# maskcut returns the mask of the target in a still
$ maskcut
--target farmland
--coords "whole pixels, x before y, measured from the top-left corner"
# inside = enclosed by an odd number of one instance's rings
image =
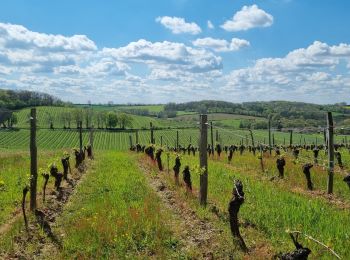
[[[40,129],[37,133],[37,141],[39,149],[46,149],[50,150],[59,149],[67,149],[78,146],[79,142],[78,133],[77,129],[67,130],[57,129],[53,130],[47,129]],[[97,150],[107,150],[126,151],[130,146],[130,135],[134,145],[136,141],[136,131],[109,131],[96,129],[94,132],[94,145]],[[156,144],[161,145],[161,139],[164,146],[174,146],[176,142],[177,132],[179,133],[179,144],[185,146],[191,143],[195,145],[198,143],[198,129],[194,128],[188,129],[172,129],[154,130]],[[25,149],[29,147],[29,129],[21,129],[19,130],[0,130],[0,149]],[[238,144],[243,141],[244,144],[251,144],[251,139],[248,130],[231,130],[221,127],[214,130],[214,139],[217,130],[220,144],[229,144],[234,143]],[[306,144],[316,143],[323,144],[323,134],[293,134],[294,144],[304,144],[304,139]],[[288,133],[274,132],[275,145],[288,144],[290,136]],[[264,143],[268,143],[268,133],[264,130],[256,130],[254,133],[256,142]],[[150,142],[150,130],[138,130],[139,142],[145,144]],[[83,143],[88,144],[89,130],[83,130]],[[335,138],[337,142],[342,142],[346,137],[338,134]]]
[[[177,146],[186,147],[191,143],[198,148],[199,136],[198,114],[179,115],[172,119],[160,119],[152,117],[133,115],[133,127],[125,129],[93,129],[93,143],[95,159],[86,161],[86,171],[81,179],[76,177],[78,184],[67,205],[61,209],[52,223],[53,232],[63,238],[63,248],[59,249],[51,240],[45,239],[43,247],[39,242],[43,235],[31,225],[30,229],[34,238],[25,247],[18,243],[26,237],[17,238],[24,226],[19,207],[23,188],[27,184],[30,165],[29,150],[30,131],[28,120],[29,109],[18,110],[18,129],[0,129],[0,136],[0,191],[1,199],[0,221],[6,224],[0,226],[4,234],[0,237],[0,256],[8,257],[17,254],[25,258],[36,251],[42,258],[52,257],[59,258],[121,258],[125,256],[142,259],[151,256],[162,259],[201,258],[211,254],[214,258],[270,258],[280,252],[287,252],[294,249],[287,230],[297,230],[324,243],[345,259],[350,257],[349,246],[350,229],[343,225],[350,214],[350,192],[343,179],[350,167],[350,152],[345,147],[340,149],[344,168],[335,164],[334,188],[332,196],[327,194],[327,155],[321,149],[318,162],[311,170],[314,190],[308,191],[301,165],[314,162],[312,150],[301,149],[298,159],[294,159],[290,149],[280,150],[286,160],[285,175],[283,179],[277,178],[276,159],[275,152],[261,152],[258,148],[256,156],[246,150],[240,155],[239,151],[235,152],[231,164],[227,160],[227,153],[223,152],[220,158],[216,155],[209,157],[208,206],[203,208],[198,202],[200,179],[198,156],[181,153],[181,166],[188,165],[191,171],[193,190],[191,194],[185,191],[184,184],[176,185],[173,176],[173,166],[176,154],[169,150]],[[73,165],[74,157],[72,149],[79,147],[79,128],[64,129],[59,117],[62,111],[72,112],[76,107],[38,107],[37,141],[39,174],[49,171],[47,166],[54,163],[61,168],[60,159],[64,153],[69,153]],[[219,113],[209,114],[209,120],[212,124],[214,144],[253,146],[249,130],[239,128],[240,120],[266,120],[259,117]],[[227,204],[231,198],[232,184],[235,179],[241,180],[245,188],[245,201],[240,212],[240,230],[250,252],[246,255],[231,237],[228,221]],[[155,147],[165,150],[161,156],[165,170],[160,173],[155,163],[144,154],[129,151],[130,143],[135,146],[137,137],[140,144],[149,145],[151,136],[150,121],[153,125]],[[323,132],[309,134],[293,132],[293,145],[324,144]],[[333,253],[308,239],[301,238],[302,245],[311,248],[311,259],[333,259]],[[271,142],[276,146],[289,146],[290,134],[273,129]],[[269,141],[268,130],[252,130],[255,145],[267,146]],[[38,204],[40,208],[50,208],[50,203],[55,200],[54,183],[51,176],[48,186],[49,202]],[[91,130],[83,128],[82,133],[83,146],[89,144]],[[347,143],[348,136],[335,134],[335,143]],[[47,128],[49,114],[56,128]],[[211,128],[209,127],[207,143],[211,145]],[[44,178],[38,177],[38,187],[42,187]],[[81,176],[74,168],[72,176]],[[28,220],[32,223],[36,220],[32,215]],[[260,155],[265,168],[262,172]],[[64,189],[70,186],[64,182]]]

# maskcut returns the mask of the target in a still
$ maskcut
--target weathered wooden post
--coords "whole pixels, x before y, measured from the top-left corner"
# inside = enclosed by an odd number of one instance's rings
[[[150,128],[151,140],[151,144],[154,144],[154,138],[153,125],[151,121],[150,123]]]
[[[211,132],[211,147],[212,153],[211,153],[214,157],[214,144],[213,131],[213,127],[212,122],[210,122]]]
[[[167,150],[167,172],[169,175],[169,150]]]
[[[138,130],[136,130],[135,135],[136,135],[135,137],[136,141],[136,144],[139,144],[139,139]]]
[[[329,112],[327,114],[327,124],[328,132],[327,130],[328,136],[327,134],[328,146],[328,181],[327,186],[328,194],[332,194],[333,192],[333,186],[334,166],[334,140],[333,131],[334,133],[333,124],[333,119],[332,114],[333,113]]]
[[[176,136],[176,148],[179,149],[179,132],[177,129]]]
[[[133,145],[132,141],[132,137],[133,136],[129,135],[129,141],[130,149],[131,149]]]
[[[253,149],[253,154],[255,157],[255,145],[254,140],[253,133],[251,129],[249,129],[250,134],[251,138],[252,145]]]
[[[324,137],[324,144],[326,148],[327,145],[327,139],[326,130],[324,127],[323,131]]]
[[[218,142],[219,140],[219,135],[218,130],[216,130],[216,134],[215,141]]]
[[[318,144],[318,139],[316,135],[315,142],[316,147]]]
[[[259,144],[260,151],[260,155],[259,158],[262,172],[264,172],[263,156],[263,151],[262,146],[263,145]]]
[[[30,173],[31,171],[30,184],[30,210],[34,212],[37,206],[36,200],[37,192],[37,155],[36,134],[36,124],[37,120],[36,115],[36,108],[32,108],[31,110],[30,123],[31,128],[30,133],[30,146],[31,166]]]
[[[249,129],[249,130],[251,137],[252,146],[254,147],[255,146],[253,133],[251,129]]]
[[[79,124],[79,144],[80,154],[82,154],[83,150],[83,145],[82,130],[82,121],[80,121]]]
[[[268,128],[269,134],[268,132],[269,136],[268,135],[269,142],[269,151],[270,155],[272,154],[271,143],[271,119],[269,116],[268,124]]]
[[[292,146],[293,142],[293,130],[290,130],[290,146]]]
[[[161,148],[163,145],[163,138],[164,137],[160,136],[160,142]]]
[[[93,151],[94,146],[93,141],[94,143],[93,133],[94,129],[94,125],[91,125],[89,139],[89,141],[91,149],[91,159],[93,159],[94,149]]]
[[[207,115],[201,114],[200,117],[200,142],[199,146],[200,168],[200,191],[199,196],[200,204],[204,206],[206,205],[207,201],[208,178],[208,173],[207,142],[207,129],[208,125],[207,120]]]
[[[275,145],[275,136],[273,132],[272,137],[272,144],[274,148]]]

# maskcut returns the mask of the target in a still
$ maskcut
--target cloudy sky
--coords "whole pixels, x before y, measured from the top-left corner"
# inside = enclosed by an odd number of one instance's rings
[[[2,0],[0,8],[0,88],[33,90],[49,93],[73,102],[85,103],[89,100],[96,103],[112,101],[116,103],[158,103],[213,99],[237,102],[264,100],[290,100],[320,103],[350,102],[350,0],[271,0],[251,1],[229,0],[103,0],[62,0],[58,1],[36,0]]]

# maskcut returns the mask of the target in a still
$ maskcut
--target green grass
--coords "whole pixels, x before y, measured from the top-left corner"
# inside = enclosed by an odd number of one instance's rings
[[[241,209],[240,216],[244,219],[256,225],[259,231],[263,233],[271,242],[276,250],[285,251],[291,250],[293,246],[291,241],[285,230],[299,230],[325,243],[331,247],[345,259],[350,258],[350,226],[343,223],[347,223],[350,215],[350,210],[331,205],[323,198],[296,193],[291,190],[298,181],[294,180],[296,172],[292,172],[293,166],[289,166],[286,179],[279,183],[269,181],[267,177],[259,177],[259,161],[255,157],[248,155],[241,157],[237,155],[233,163],[235,167],[231,169],[226,167],[224,162],[213,161],[209,160],[209,189],[208,194],[209,200],[217,204],[222,211],[226,211],[227,205],[231,195],[233,179],[239,179],[244,183],[246,200]],[[326,252],[316,244],[310,241],[303,239],[303,244],[309,247],[313,250],[313,259],[335,259],[327,252]],[[193,170],[198,164],[198,157],[193,157],[183,156],[182,165],[189,165]],[[195,189],[199,190],[199,176],[192,171],[192,178]],[[350,198],[350,192],[344,183],[339,182],[339,176],[335,182],[336,191],[341,184],[343,190],[347,190],[347,194]],[[317,186],[318,189],[324,189],[324,186]],[[247,236],[247,240],[254,239]],[[314,179],[319,177],[313,174]],[[305,187],[304,182],[301,186]],[[175,159],[172,157],[171,162]]]
[[[10,217],[14,210],[20,206],[22,197],[22,191],[25,185],[29,184],[30,168],[30,161],[29,152],[19,151],[0,151],[0,183],[2,180],[3,184],[0,190],[0,223],[5,223]],[[40,190],[43,183],[43,179],[40,175],[44,169],[47,173],[48,169],[48,165],[54,162],[58,165],[59,169],[63,169],[59,161],[64,152],[61,149],[54,152],[53,151],[41,152],[38,153],[38,167],[39,171],[38,182],[38,190]]]
[[[137,258],[144,259],[150,257],[160,259],[179,258],[182,253],[177,240],[168,224],[171,217],[167,211],[162,209],[160,201],[147,185],[145,178],[129,155],[125,153],[106,152],[96,155],[97,160],[96,169],[90,173],[78,188],[77,192],[65,209],[64,213],[58,220],[59,230],[64,232],[64,250],[59,254],[61,258],[98,259],[114,259]]]
[[[141,106],[133,105],[131,106],[120,106],[116,107],[120,110],[124,110],[135,109],[145,110],[143,109],[149,110],[149,112],[158,113],[164,110],[164,105],[149,105]]]
[[[149,187],[143,174],[137,166],[137,160],[140,156],[134,154],[99,150],[96,154],[96,161],[92,169],[88,171],[57,223],[55,233],[64,235],[64,249],[54,257],[61,258],[104,258],[119,259],[124,257],[145,259],[151,256],[158,259],[183,258],[197,256],[196,248],[185,252],[179,240],[176,222],[167,210],[162,209],[161,202]],[[264,159],[266,172],[262,173],[260,169],[259,160],[251,154],[246,152],[241,156],[235,153],[232,165],[228,165],[223,157],[220,161],[209,159],[209,201],[217,205],[221,212],[226,212],[231,195],[233,179],[240,179],[245,186],[246,199],[240,211],[240,218],[246,222],[252,223],[256,228],[241,226],[242,233],[249,246],[253,247],[266,243],[271,243],[275,252],[293,250],[293,245],[285,230],[299,230],[327,244],[345,259],[350,258],[350,228],[347,224],[350,214],[350,209],[344,206],[350,204],[350,192],[339,173],[335,174],[333,200],[343,203],[330,202],[324,194],[326,188],[327,172],[321,167],[312,168],[312,177],[316,191],[311,193],[306,190],[305,179],[301,170],[302,161],[296,161],[295,165],[288,155],[285,179],[270,181],[271,176],[276,176],[275,159],[266,155]],[[6,222],[15,208],[18,208],[22,189],[27,180],[29,165],[29,157],[27,152],[19,151],[2,151],[0,155],[0,178],[4,183],[4,190],[0,190],[0,222]],[[177,190],[180,199],[187,201],[200,217],[210,221],[224,230],[222,237],[223,241],[229,236],[228,223],[215,220],[209,210],[199,207],[197,198],[186,196],[182,188],[174,187],[172,175],[165,177],[170,186]],[[199,190],[199,175],[194,170],[198,165],[198,157],[182,156],[182,166],[190,165],[192,172],[192,180],[195,191]],[[39,167],[45,168],[50,163],[61,157],[62,150],[44,152],[39,150]],[[303,239],[302,243],[313,250],[312,259],[334,259],[331,255],[313,242]],[[12,232],[19,233],[21,222],[15,222]],[[342,150],[345,162],[349,162],[350,155]],[[302,151],[302,158],[311,157],[311,152]],[[170,156],[170,169],[173,165],[174,154]],[[223,242],[222,251],[231,245]],[[113,143],[115,139],[108,139],[102,142]],[[164,152],[162,161],[166,163],[166,156]],[[39,188],[43,179],[39,177]],[[321,160],[325,156],[321,153]]]

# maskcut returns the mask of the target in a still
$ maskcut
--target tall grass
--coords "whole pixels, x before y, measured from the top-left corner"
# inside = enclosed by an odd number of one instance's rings
[[[84,180],[78,188],[77,192],[65,209],[64,213],[57,223],[64,234],[64,248],[60,256],[72,258],[95,259],[107,258],[112,259],[141,258],[154,257],[160,259],[166,259],[170,257],[180,257],[181,253],[177,247],[178,242],[167,223],[171,216],[164,210],[158,198],[147,185],[144,177],[128,154],[122,153],[105,152],[96,155],[97,159],[96,169]]]

